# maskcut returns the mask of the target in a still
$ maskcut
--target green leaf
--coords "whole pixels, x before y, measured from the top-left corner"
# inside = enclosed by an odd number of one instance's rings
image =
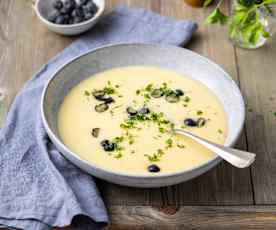
[[[232,23],[236,24],[240,24],[247,14],[247,12],[243,10],[242,11],[238,11],[234,13],[231,20],[232,20]]]
[[[213,1],[214,0],[205,0],[203,6],[204,7],[206,7],[210,5]]]
[[[256,0],[238,0],[238,3],[246,7],[249,7],[253,5],[255,1]]]
[[[204,23],[207,24],[213,24],[220,23],[222,25],[226,24],[227,20],[228,20],[228,16],[227,16],[221,12],[219,8],[217,8],[206,18]]]
[[[265,0],[264,3],[265,4],[276,4],[276,0]]]
[[[263,31],[262,37],[263,36],[264,38],[268,38],[272,35],[267,31]]]

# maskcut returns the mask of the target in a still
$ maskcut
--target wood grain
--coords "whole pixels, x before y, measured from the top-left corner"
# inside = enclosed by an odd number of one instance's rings
[[[276,115],[273,114],[276,112],[276,78],[275,74],[276,68],[275,64],[276,52],[276,42],[275,37],[271,42],[261,49],[253,51],[240,49],[237,49],[237,58],[242,90],[245,96],[247,103],[247,111],[246,128],[249,150],[257,153],[256,161],[252,168],[252,176],[254,188],[255,200],[256,204],[276,204],[276,182],[275,178],[276,172],[276,128]]]
[[[106,229],[111,230],[125,230],[129,229],[138,230],[142,229],[155,230],[159,229],[166,230],[212,230],[217,229],[232,230],[236,229],[257,230],[255,229],[264,230],[271,230],[276,228],[276,206],[269,207],[263,206],[231,206],[217,207],[211,206],[207,207],[201,206],[193,206],[179,207],[171,206],[163,207],[135,206],[113,206],[109,209],[112,219],[112,225]]]

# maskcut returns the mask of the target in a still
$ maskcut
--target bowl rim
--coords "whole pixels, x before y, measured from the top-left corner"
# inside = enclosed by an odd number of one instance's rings
[[[189,169],[169,173],[147,174],[128,173],[116,171],[100,167],[93,163],[88,161],[72,151],[56,136],[49,126],[45,113],[44,109],[45,99],[47,92],[48,88],[51,83],[55,78],[59,72],[63,70],[66,66],[72,63],[76,60],[91,53],[96,52],[103,49],[121,46],[148,46],[162,48],[175,48],[183,50],[198,57],[203,59],[209,64],[213,66],[224,74],[224,77],[228,78],[236,89],[238,94],[241,108],[241,121],[237,128],[237,133],[235,138],[231,142],[224,146],[228,147],[233,146],[241,135],[245,122],[245,103],[241,92],[237,84],[225,70],[217,64],[206,57],[188,49],[171,45],[160,44],[150,43],[115,43],[113,44],[105,45],[93,48],[83,53],[72,58],[64,64],[51,74],[50,79],[46,83],[43,90],[41,99],[40,108],[42,119],[43,124],[49,137],[54,139],[54,140],[60,147],[62,149],[68,153],[73,157],[78,159],[82,163],[89,167],[91,167],[102,172],[119,176],[130,178],[134,178],[147,179],[152,178],[157,179],[179,176],[183,174],[187,174],[193,171],[199,170],[206,167],[210,164],[215,162],[219,163],[223,159],[217,155],[216,155],[204,163]],[[60,151],[63,156],[68,159],[65,154]],[[70,161],[74,164],[76,163]]]
[[[101,7],[98,6],[100,5],[97,5],[99,8],[95,15],[91,18],[85,21],[79,23],[71,24],[57,24],[52,22],[45,18],[45,16],[41,13],[39,8],[38,6],[41,0],[36,0],[34,7],[34,9],[38,18],[46,24],[47,24],[53,27],[60,28],[74,28],[90,24],[92,22],[98,18],[103,14],[105,7],[105,0],[99,0],[103,3]],[[42,0],[44,1],[46,0]]]

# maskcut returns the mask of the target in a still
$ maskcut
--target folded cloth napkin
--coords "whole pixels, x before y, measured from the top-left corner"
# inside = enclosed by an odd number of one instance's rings
[[[105,207],[92,177],[73,165],[62,156],[48,138],[42,124],[40,113],[40,102],[43,87],[55,70],[69,60],[89,50],[106,44],[128,42],[161,43],[176,45],[185,45],[190,39],[197,27],[196,23],[189,21],[175,21],[144,9],[130,9],[121,5],[100,21],[98,25],[51,60],[30,80],[26,84],[16,97],[9,111],[5,124],[0,133],[0,228],[36,230],[49,229],[53,226],[63,227],[72,224],[72,229],[100,229],[103,223],[109,222]]]

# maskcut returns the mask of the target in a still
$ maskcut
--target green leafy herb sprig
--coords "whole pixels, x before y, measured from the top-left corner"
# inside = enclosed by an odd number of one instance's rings
[[[220,8],[221,5],[224,0],[220,0],[215,8],[209,16],[205,20],[205,24],[214,24],[218,23],[222,25],[229,23],[229,33],[231,38],[236,39],[242,39],[243,42],[250,45],[256,45],[260,38],[263,37],[267,38],[271,35],[266,29],[261,20],[261,14],[259,10],[260,8],[264,9],[266,14],[271,14],[271,10],[268,6],[272,4],[276,4],[276,0],[234,0],[233,15],[230,17],[223,13]],[[205,0],[204,5],[205,7],[212,3],[214,0]]]

